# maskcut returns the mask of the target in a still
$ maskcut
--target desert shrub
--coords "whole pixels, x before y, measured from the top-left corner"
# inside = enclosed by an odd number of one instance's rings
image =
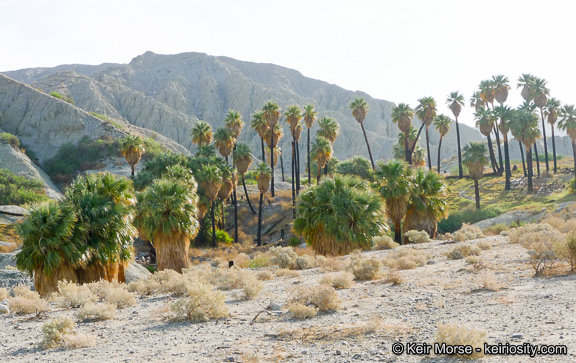
[[[305,305],[301,303],[288,303],[287,307],[292,316],[296,319],[303,320],[309,318],[315,317],[317,314],[319,309],[314,306]]]
[[[404,233],[404,235],[408,238],[410,242],[415,243],[425,243],[430,241],[430,237],[426,231],[421,231],[411,230]]]
[[[470,256],[466,257],[466,264],[471,264],[473,265],[479,262],[480,258],[477,256]]]
[[[380,277],[379,275],[380,269],[382,265],[380,261],[375,259],[370,258],[366,258],[359,255],[356,255],[352,257],[348,270],[351,270],[355,278],[362,281],[373,280]]]
[[[374,181],[373,171],[371,167],[370,163],[366,158],[359,156],[354,156],[350,158],[340,162],[335,170],[340,174],[345,175],[354,175],[366,180],[370,181]]]
[[[48,349],[56,347],[62,344],[62,339],[65,334],[70,334],[76,325],[72,319],[68,318],[61,318],[52,320],[44,324],[42,328],[43,338],[41,345],[44,349]]]
[[[384,266],[394,269],[411,269],[420,266],[425,266],[428,259],[428,257],[425,252],[412,248],[402,248],[400,249],[396,249],[387,256],[383,261]]]
[[[564,235],[556,230],[552,229],[553,230],[542,230],[523,234],[519,241],[522,247],[526,248],[530,258],[530,264],[535,271],[535,276],[540,276],[545,269],[551,268],[558,259],[561,253],[562,247],[567,243]],[[546,224],[545,226],[550,226],[551,225]]]
[[[330,273],[324,275],[320,280],[320,284],[324,284],[329,285],[337,289],[345,289],[351,287],[354,283],[354,276],[352,273],[345,271]]]
[[[62,343],[65,348],[73,348],[71,349],[91,347],[96,345],[96,339],[93,335],[79,334],[64,334],[62,337]]]
[[[136,300],[134,294],[128,291],[125,285],[121,285],[117,283],[111,283],[105,280],[100,280],[100,281],[87,284],[88,288],[101,300],[114,305],[118,308],[121,309],[125,307],[132,306],[136,305]]]
[[[58,282],[58,292],[54,292],[51,297],[51,300],[61,307],[68,308],[76,308],[84,305],[88,303],[94,303],[98,300],[98,296],[95,295],[87,285],[79,285],[69,281],[64,280]]]
[[[330,271],[339,271],[345,268],[346,267],[344,261],[340,259],[333,257],[327,257],[320,255],[319,254],[316,258],[317,263],[322,269]]]
[[[142,279],[130,282],[127,286],[128,292],[135,292],[141,296],[152,295],[161,288],[160,283],[151,279]]]
[[[8,144],[17,150],[20,146],[20,141],[17,136],[14,135],[9,133],[0,133],[0,142],[3,142]]]
[[[567,233],[576,230],[576,219],[570,219],[566,220],[556,217],[549,217],[545,219],[540,223],[549,224],[555,229],[563,233]]]
[[[393,269],[389,270],[386,275],[385,280],[385,281],[394,285],[400,285],[405,282],[404,281],[404,277],[397,271],[398,270]]]
[[[488,290],[495,291],[499,291],[503,287],[496,277],[496,275],[491,271],[484,271],[478,275],[478,281],[481,287]]]
[[[292,278],[300,276],[302,274],[298,271],[291,270],[285,269],[278,269],[274,272],[276,276],[277,277],[281,277],[285,276],[289,278]]]
[[[461,259],[465,258],[469,256],[477,256],[480,254],[481,250],[478,246],[474,245],[467,244],[463,244],[461,245],[455,246],[447,255],[448,259]]]
[[[8,289],[3,287],[0,287],[0,301],[2,301],[9,298],[10,295]]]
[[[485,241],[479,241],[476,245],[482,250],[489,250],[493,247],[492,246],[489,242]]]
[[[571,272],[576,270],[576,232],[573,232],[566,234],[565,241],[564,243],[558,244],[557,251],[559,258],[565,260],[569,264]]]
[[[313,256],[307,255],[301,255],[303,256],[298,256],[296,259],[296,268],[300,270],[315,268],[315,259]]]
[[[61,95],[61,94],[55,91],[52,91],[48,94],[50,95],[61,100],[71,104],[74,104],[72,97],[68,96]]]
[[[90,302],[85,304],[77,310],[73,315],[80,320],[84,321],[91,320],[106,320],[113,319],[115,315],[116,311],[116,305],[108,303],[94,303]]]
[[[31,291],[28,286],[22,285],[16,285],[12,290],[13,297],[8,299],[11,311],[16,314],[24,314],[39,313],[49,311],[46,301],[41,298],[39,294],[35,291]]]
[[[554,229],[550,224],[544,223],[540,223],[536,224],[527,224],[516,228],[512,228],[509,233],[510,235],[509,243],[514,244],[519,243],[523,238],[527,234],[541,232],[553,231]]]
[[[464,223],[461,228],[461,229],[454,233],[454,241],[461,242],[485,237],[485,236],[480,228],[471,225],[467,223]]]
[[[258,280],[263,281],[268,281],[274,279],[274,274],[269,270],[261,270],[263,271],[259,271],[256,276]]]
[[[296,266],[296,260],[298,256],[292,247],[284,247],[278,246],[270,248],[269,252],[273,254],[273,256],[271,260],[272,264],[276,264],[279,268],[286,269],[294,269]]]
[[[341,300],[333,287],[323,284],[313,286],[299,286],[293,289],[287,304],[301,304],[305,306],[312,306],[316,308],[320,311],[325,311],[336,310],[340,308]]]
[[[394,241],[391,237],[385,235],[383,236],[377,236],[372,238],[372,249],[375,250],[382,250],[393,249],[399,246],[399,244],[395,242]]]
[[[251,263],[251,259],[250,258],[247,254],[243,253],[240,253],[233,259],[236,266],[240,267],[241,268],[247,268],[249,267]]]
[[[249,270],[245,270],[237,268],[217,268],[210,273],[206,278],[208,282],[222,290],[243,289],[244,294],[244,298],[249,299],[255,297],[263,288],[262,282],[258,280],[255,273]]]
[[[28,179],[23,176],[16,175],[7,169],[0,169],[0,205],[21,205],[45,201],[49,199],[45,193],[43,184],[40,180],[32,179]]]
[[[194,322],[205,322],[214,319],[220,318],[228,315],[228,309],[225,303],[225,296],[224,292],[216,290],[212,285],[199,282],[191,282],[186,285],[189,296],[179,299],[170,306],[171,310],[175,315],[174,320],[190,320]]]
[[[271,259],[273,255],[269,253],[265,253],[259,252],[254,255],[249,265],[250,268],[260,268],[267,267],[271,265]]]
[[[438,233],[453,233],[461,228],[464,222],[465,223],[473,224],[479,221],[495,217],[502,214],[502,210],[492,206],[478,210],[472,207],[462,209],[458,211],[452,211],[448,217],[438,222]]]
[[[444,343],[447,345],[471,345],[473,353],[469,355],[462,356],[466,358],[478,358],[484,356],[483,347],[487,333],[483,330],[463,327],[453,323],[445,323],[447,324],[438,323],[438,330],[436,336],[436,342],[440,344]],[[476,348],[480,348],[480,351],[476,351]]]
[[[509,229],[509,228],[506,224],[502,223],[501,223],[490,226],[484,229],[483,232],[486,236],[493,236],[500,235],[502,231],[510,230]]]

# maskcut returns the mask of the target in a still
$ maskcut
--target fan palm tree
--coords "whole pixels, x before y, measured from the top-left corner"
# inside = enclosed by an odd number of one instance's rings
[[[543,79],[539,78],[534,78],[531,88],[533,92],[535,105],[540,109],[542,128],[544,147],[544,151],[546,168],[546,172],[549,173],[549,167],[548,154],[546,132],[544,117],[544,109],[546,106],[548,100],[549,90],[546,85],[547,81]]]
[[[458,158],[459,178],[463,178],[462,160],[461,149],[460,133],[459,128],[458,118],[465,103],[464,96],[457,91],[451,92],[446,101],[446,103],[452,112],[455,118],[456,132],[457,136]]]
[[[443,137],[447,134],[450,129],[452,121],[448,116],[442,114],[437,116],[434,120],[434,125],[436,129],[439,133],[440,137],[438,149],[438,173],[441,173],[440,167],[441,155],[441,148]]]
[[[253,214],[257,214],[251,203],[247,190],[244,177],[250,166],[252,162],[252,158],[253,156],[251,152],[250,147],[246,144],[240,143],[236,145],[236,148],[233,152],[233,163],[241,177],[243,186],[248,204]]]
[[[299,142],[303,130],[303,126],[299,123],[296,127],[294,131],[295,148],[296,170],[295,168],[296,178],[296,193],[299,194],[301,182],[300,184],[300,161]]]
[[[436,116],[437,109],[436,108],[436,103],[433,97],[425,97],[418,100],[419,104],[416,108],[416,114],[425,126],[426,138],[426,143],[427,147],[426,150],[428,157],[428,165],[430,171],[432,169],[431,158],[429,144],[429,134],[428,129],[431,124]]]
[[[228,156],[232,153],[234,146],[236,142],[236,138],[234,136],[234,132],[227,128],[218,128],[214,136],[214,144],[218,150],[221,155],[226,159],[226,162],[228,162]]]
[[[535,103],[529,100],[523,103],[523,104],[519,106],[519,109],[521,109],[531,113],[535,113],[536,107]],[[535,142],[533,146],[534,147],[534,151],[536,158],[537,175],[540,176],[539,156],[538,154],[537,143]],[[533,87],[532,85],[530,89],[531,91],[531,95],[532,99],[534,98],[534,94]],[[532,82],[534,82],[535,78],[534,78]]]
[[[216,156],[216,150],[213,145],[208,145],[206,146],[200,146],[196,155],[196,156],[206,158],[211,158]]]
[[[225,223],[224,211],[225,207],[225,201],[229,199],[233,195],[232,201],[234,206],[234,230],[235,228],[234,242],[238,244],[238,218],[236,198],[235,194],[237,182],[237,177],[235,168],[227,165],[228,164],[220,164],[219,167],[222,174],[222,185],[218,193],[218,197],[221,201],[220,205],[222,209],[221,210],[221,225],[223,230]]]
[[[285,122],[289,124],[292,138],[291,147],[292,145],[291,164],[291,180],[292,186],[293,202],[295,199],[295,184],[296,182],[295,177],[297,178],[298,169],[296,166],[297,161],[296,144],[296,138],[295,133],[298,126],[302,117],[302,113],[299,107],[294,105],[295,106],[289,106],[288,110],[284,114],[286,118]]]
[[[318,136],[315,141],[312,145],[312,152],[311,150],[313,160],[317,162],[318,166],[317,182],[320,182],[321,170],[331,158],[333,154],[332,145],[330,141],[324,137]]]
[[[250,125],[257,133],[261,139],[261,155],[262,155],[261,159],[263,160],[265,159],[264,140],[266,132],[269,128],[267,123],[263,116],[263,112],[256,112],[252,115],[252,119]]]
[[[470,99],[470,107],[474,107],[476,112],[477,112],[484,108],[485,106],[485,102],[482,98],[481,93],[482,92],[478,91],[474,93],[473,93]]]
[[[392,121],[397,124],[400,131],[404,133],[404,141],[405,161],[412,165],[412,160],[410,151],[411,149],[408,144],[408,133],[411,128],[412,120],[414,116],[414,110],[411,109],[410,106],[404,103],[400,103],[392,108]]]
[[[57,281],[66,280],[73,282],[78,281],[75,269],[82,265],[82,258],[87,248],[85,238],[86,234],[83,225],[77,223],[77,217],[74,209],[67,203],[60,203],[55,200],[32,206],[29,214],[17,228],[18,233],[22,240],[22,249],[15,255],[17,268],[34,276],[35,290],[42,296],[47,296],[57,291]]]
[[[120,152],[125,158],[128,163],[131,167],[131,174],[133,178],[135,174],[135,168],[145,151],[145,145],[143,140],[139,136],[129,135],[124,138],[120,140]]]
[[[492,105],[492,112],[494,109],[494,103],[496,92],[496,82],[493,78],[492,80],[485,80],[481,82],[479,86],[480,94],[481,98],[483,99],[487,109],[489,109],[488,104]],[[497,148],[498,148],[498,159],[499,163],[497,165],[498,172],[501,174],[503,170],[503,162],[498,129],[496,126],[496,122],[494,122],[492,128],[495,135]]]
[[[257,245],[262,247],[262,238],[261,234],[262,224],[262,214],[263,198],[268,189],[271,179],[272,170],[269,165],[262,161],[257,167],[255,171],[259,190],[260,194],[259,207],[258,219],[257,240]]]
[[[508,134],[509,130],[509,123],[512,117],[513,111],[509,106],[500,105],[495,107],[494,112],[496,118],[500,120],[498,127],[503,136],[504,147],[505,171],[505,190],[511,190],[511,172],[509,150]]]
[[[401,225],[406,213],[408,200],[411,190],[412,185],[413,169],[404,161],[393,160],[385,163],[381,162],[378,163],[378,169],[375,174],[379,192],[386,204],[386,210],[388,215],[394,224],[395,240],[397,243],[402,244],[402,236]]]
[[[417,135],[417,131],[414,127],[410,127],[407,133],[408,135],[408,146],[412,163],[413,166],[418,167],[426,165],[426,153],[424,149],[418,145],[415,144]],[[406,137],[404,133],[400,133],[398,136],[398,141],[393,147],[393,154],[395,159],[400,160],[405,160],[405,147],[406,143],[405,139]]]
[[[237,139],[241,132],[241,131],[244,126],[244,122],[242,121],[242,117],[240,113],[238,111],[230,110],[229,110],[226,115],[225,120],[224,118],[225,127],[230,130],[231,130],[234,138]]]
[[[294,231],[305,239],[308,245],[312,247],[316,253],[324,255],[345,255],[356,249],[369,249],[373,237],[383,234],[386,230],[384,207],[380,196],[372,190],[368,182],[352,176],[344,176],[336,175],[333,180],[326,178],[319,184],[301,194],[297,207],[297,217],[294,223]]]
[[[475,191],[476,209],[479,210],[480,208],[480,198],[478,180],[482,178],[483,174],[484,166],[488,164],[488,159],[486,156],[486,148],[484,144],[471,142],[470,144],[465,146],[463,150],[463,162],[466,166],[468,168],[470,177],[474,180]]]
[[[202,168],[197,174],[197,178],[203,193],[204,193],[211,204],[212,237],[212,246],[217,247],[216,241],[216,237],[215,218],[214,211],[215,207],[214,202],[223,183],[222,175],[220,169],[215,165],[206,164],[202,166]]]
[[[494,90],[494,96],[497,102],[501,105],[507,100],[508,95],[510,88],[509,79],[503,75],[497,75],[492,77],[492,79]]]
[[[274,129],[278,125],[280,116],[281,114],[281,110],[277,103],[273,102],[268,102],[262,107],[263,117],[267,123],[270,129]],[[275,194],[274,181],[274,153],[271,153],[272,159],[270,164],[272,169],[271,182],[271,194],[273,198]],[[270,150],[275,148],[275,132],[271,132],[271,142],[269,145]],[[276,139],[277,143],[280,141]]]
[[[437,230],[437,221],[447,216],[447,208],[446,195],[447,189],[442,177],[433,171],[427,171],[422,168],[418,168],[415,173],[408,203],[406,215],[404,221],[404,231],[414,230],[427,232],[431,238],[435,238]],[[404,243],[409,242],[404,235]]]
[[[375,166],[372,155],[370,147],[365,130],[364,125],[364,121],[366,117],[368,110],[368,105],[364,98],[359,98],[355,97],[354,101],[352,101],[349,107],[352,109],[352,114],[360,125],[362,129],[365,140],[367,146],[370,159],[372,167],[375,171]]]
[[[336,139],[340,133],[340,127],[337,121],[332,118],[328,117],[322,117],[318,122],[319,129],[316,134],[318,138],[318,136],[323,137],[329,140],[332,145],[334,145]],[[328,166],[326,163],[325,170],[325,175],[329,174],[328,173]]]
[[[303,117],[306,124],[307,130],[307,154],[308,176],[308,182],[311,186],[310,159],[310,131],[315,121],[316,121],[318,112],[314,110],[314,106],[308,103],[304,108]]]
[[[535,78],[533,75],[529,74],[522,74],[522,75],[518,80],[517,88],[523,87],[522,88],[521,95],[525,101],[531,101],[533,98],[533,92],[531,87],[533,82]]]
[[[547,102],[545,109],[545,115],[547,118],[547,120],[551,127],[552,138],[552,142],[554,165],[554,173],[558,172],[557,171],[557,160],[555,142],[555,137],[554,126],[558,118],[561,109],[561,105],[559,100],[555,98],[550,98]]]
[[[495,157],[490,134],[491,134],[493,128],[496,120],[494,114],[491,110],[486,109],[482,109],[474,114],[476,121],[476,125],[479,129],[482,134],[487,137],[488,143],[488,148],[492,167],[494,173],[497,173],[497,163]]]
[[[559,128],[566,131],[569,137],[571,138],[574,158],[575,178],[576,176],[576,109],[574,105],[566,105],[562,107],[560,114],[561,119],[558,125]]]
[[[200,121],[192,128],[191,135],[193,144],[198,144],[199,147],[208,146],[212,142],[213,134],[211,125],[204,121]]]
[[[535,143],[536,139],[540,137],[540,132],[538,128],[538,117],[533,113],[525,109],[520,109],[515,111],[510,122],[510,129],[514,136],[526,147],[528,179],[528,191],[529,193],[533,192],[533,186],[532,179],[533,175],[532,156],[531,148]]]

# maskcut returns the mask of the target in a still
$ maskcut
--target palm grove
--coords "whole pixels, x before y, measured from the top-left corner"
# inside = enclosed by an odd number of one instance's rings
[[[535,140],[541,137],[539,125],[551,124],[553,172],[557,171],[554,124],[565,130],[571,138],[576,157],[576,109],[570,105],[561,106],[558,100],[549,98],[545,80],[524,74],[517,83],[525,103],[515,109],[505,105],[510,87],[507,77],[497,76],[480,83],[479,90],[470,97],[470,106],[475,108],[476,125],[487,139],[487,145],[472,143],[461,148],[458,118],[465,103],[464,96],[457,92],[450,93],[445,102],[454,116],[454,121],[446,115],[438,115],[434,98],[422,97],[414,109],[402,102],[392,109],[392,119],[400,131],[392,161],[374,161],[364,123],[369,110],[368,102],[358,97],[350,103],[351,113],[362,129],[369,159],[358,157],[335,164],[333,146],[341,132],[338,122],[330,116],[319,117],[313,105],[289,106],[284,114],[277,103],[270,101],[252,115],[249,125],[260,138],[260,149],[254,154],[248,145],[236,142],[245,125],[239,112],[231,110],[225,115],[222,127],[213,131],[211,125],[201,120],[192,128],[191,139],[199,147],[196,155],[188,157],[173,153],[164,153],[147,162],[136,176],[134,170],[145,150],[143,139],[131,135],[121,141],[121,152],[131,167],[132,180],[107,173],[80,176],[69,186],[62,201],[36,205],[19,229],[24,245],[17,257],[18,268],[34,274],[36,289],[44,295],[54,291],[58,280],[65,279],[77,282],[88,282],[100,280],[123,281],[125,268],[133,256],[132,239],[136,236],[150,241],[156,249],[159,270],[170,269],[180,272],[189,265],[188,249],[192,242],[197,247],[217,247],[219,241],[225,240],[224,224],[226,204],[232,204],[234,213],[234,242],[239,243],[238,220],[238,184],[240,180],[250,212],[258,215],[257,246],[263,246],[262,219],[264,196],[268,193],[275,195],[275,171],[280,160],[283,175],[283,150],[277,145],[284,136],[281,117],[289,127],[291,167],[290,173],[294,231],[319,253],[329,255],[346,254],[357,248],[369,249],[373,237],[388,233],[391,225],[396,242],[404,243],[402,231],[414,230],[425,231],[434,239],[438,221],[447,216],[446,185],[440,173],[442,139],[455,124],[458,149],[458,178],[464,178],[464,165],[475,183],[476,208],[481,208],[478,180],[484,176],[484,166],[490,165],[494,174],[506,176],[505,190],[510,190],[510,167],[509,148],[515,144],[508,136],[513,136],[526,160],[523,170],[528,179],[528,191],[533,192],[533,150],[540,170]],[[254,160],[258,160],[252,172],[256,180],[259,194],[258,202],[250,198],[245,178]],[[433,170],[428,135],[435,130],[439,135],[437,169]],[[548,145],[544,134],[545,173],[550,173]],[[306,164],[303,171],[300,164],[300,146],[304,142]],[[311,128],[317,124],[315,139],[311,140]],[[418,144],[424,130],[425,149]],[[421,122],[416,129],[413,125],[415,116]],[[300,140],[305,126],[306,138]]]

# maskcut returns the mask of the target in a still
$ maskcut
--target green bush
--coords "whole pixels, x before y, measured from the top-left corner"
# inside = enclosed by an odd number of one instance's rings
[[[145,161],[151,160],[155,158],[159,155],[166,152],[166,149],[159,143],[155,140],[151,138],[147,138],[144,140],[145,148],[145,152],[142,156],[142,159]]]
[[[0,141],[2,141],[9,144],[14,148],[19,148],[20,146],[20,140],[15,135],[8,133],[0,133]]]
[[[489,207],[484,209],[478,210],[471,208],[465,208],[457,212],[451,213],[449,217],[443,220],[438,223],[438,233],[444,234],[445,233],[453,233],[461,228],[464,222],[465,223],[473,224],[480,221],[498,216],[503,212],[499,209],[494,207]]]
[[[74,104],[74,102],[72,98],[68,96],[64,96],[59,93],[55,91],[53,91],[48,94],[50,95],[61,100],[71,104]]]
[[[45,194],[42,181],[34,179],[28,179],[22,176],[15,175],[10,171],[6,169],[0,169],[0,205],[19,205],[44,201],[49,199]]]
[[[373,172],[371,166],[370,161],[363,157],[359,156],[355,156],[339,163],[336,168],[337,172],[344,175],[354,175],[366,180],[374,181]]]

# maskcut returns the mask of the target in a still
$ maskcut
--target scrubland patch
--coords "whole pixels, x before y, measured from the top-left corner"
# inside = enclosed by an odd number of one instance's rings
[[[346,264],[343,259],[338,258],[334,257],[327,257],[320,255],[315,258],[316,259],[318,266],[324,270],[329,271],[339,271],[345,269],[346,265]]]
[[[436,342],[440,344],[444,343],[447,345],[471,345],[473,349],[473,355],[458,356],[464,358],[478,358],[483,356],[483,345],[486,340],[486,331],[477,329],[464,327],[454,323],[445,323],[447,324],[438,323],[438,330],[436,336]],[[476,348],[481,348],[479,353]]]
[[[116,312],[116,305],[108,303],[94,303],[90,302],[85,304],[77,310],[74,314],[76,318],[83,321],[92,320],[105,320],[114,319]]]
[[[372,280],[376,279],[380,277],[380,268],[382,267],[382,263],[378,260],[373,258],[368,258],[364,257],[359,254],[356,254],[352,256],[348,269],[353,273],[355,279],[362,281]]]
[[[453,237],[454,241],[461,242],[485,237],[485,236],[480,228],[471,225],[465,222],[460,229],[461,230],[456,231]]]
[[[415,268],[419,266],[425,266],[428,259],[428,257],[426,253],[422,251],[412,248],[405,247],[407,248],[402,248],[396,249],[385,258],[384,257],[383,262],[384,266],[394,269],[411,269]]]
[[[399,246],[399,244],[394,241],[391,237],[387,236],[376,236],[372,238],[372,249],[375,250],[382,250],[393,249]]]
[[[287,302],[288,306],[297,305],[311,306],[322,312],[336,310],[340,308],[341,300],[335,290],[334,287],[323,284],[311,286],[299,286],[292,289],[290,296]]]
[[[479,256],[481,252],[481,250],[478,246],[474,245],[467,244],[463,244],[461,245],[455,246],[449,253],[448,251],[447,258],[450,259],[461,259],[465,258],[469,256]]]
[[[0,287],[0,301],[2,301],[9,298],[10,295],[8,289],[6,288]]]
[[[58,292],[54,292],[51,297],[52,302],[55,302],[59,307],[68,308],[77,308],[88,303],[95,303],[98,299],[98,298],[87,285],[81,285],[65,280],[58,282],[57,286],[58,288]]]
[[[346,271],[340,271],[342,272],[327,273],[320,279],[320,283],[323,284],[329,285],[337,289],[345,289],[351,287],[354,283],[354,277],[353,273]]]
[[[40,297],[38,293],[30,290],[30,288],[24,285],[16,285],[12,290],[13,297],[8,298],[9,303],[11,312],[18,314],[23,314],[40,313],[45,312],[50,310],[48,306],[46,301]]]
[[[415,243],[426,243],[430,241],[430,237],[427,232],[423,231],[422,231],[411,230],[404,233],[404,236],[408,238],[410,242]]]
[[[186,285],[187,291],[187,296],[179,299],[170,306],[171,311],[174,315],[173,320],[190,320],[194,322],[205,322],[211,319],[217,319],[228,315],[228,309],[225,303],[225,296],[224,292],[216,290],[211,284],[197,282],[191,282]]]

